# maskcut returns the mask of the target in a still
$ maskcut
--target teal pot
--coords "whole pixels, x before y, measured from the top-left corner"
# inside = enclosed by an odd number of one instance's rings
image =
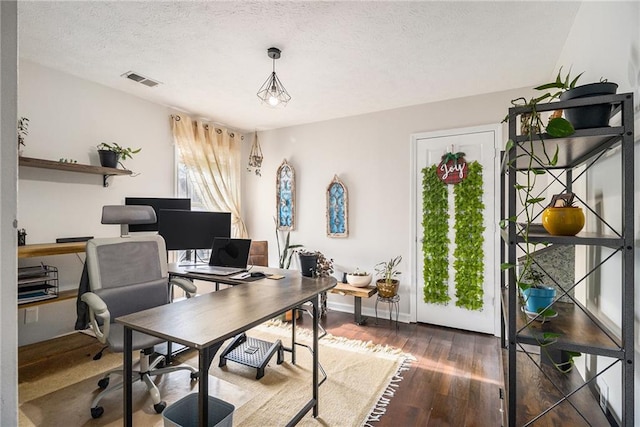
[[[526,304],[526,310],[535,314],[539,309],[544,309],[551,305],[556,294],[556,291],[553,287],[542,286],[538,287],[531,287],[522,291],[523,296]]]
[[[101,166],[106,167],[113,168],[117,168],[119,159],[119,154],[113,151],[107,150],[98,150]]]
[[[313,277],[316,271],[317,267],[317,262],[318,256],[315,254],[304,254],[298,253],[299,257],[300,263],[301,274],[306,277]]]
[[[575,129],[581,129],[603,127],[608,126],[612,107],[611,104],[594,105],[565,109],[564,113],[567,120],[572,123]],[[618,86],[616,83],[606,82],[594,83],[576,87],[561,93],[560,100],[565,101],[573,99],[605,95],[611,95],[616,93]]]

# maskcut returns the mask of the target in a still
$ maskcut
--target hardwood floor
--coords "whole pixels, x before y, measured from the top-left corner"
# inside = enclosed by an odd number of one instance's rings
[[[365,326],[359,326],[353,323],[353,314],[330,311],[322,323],[329,333],[338,336],[392,346],[412,355],[417,359],[405,374],[381,421],[372,424],[378,427],[445,426],[501,426],[499,390],[502,386],[502,378],[499,340],[495,337],[421,324],[400,324],[398,331],[385,320],[381,319],[378,326],[371,317]],[[89,358],[101,347],[96,342],[81,334],[79,338],[70,340],[66,337],[47,342],[19,348],[19,381],[34,380],[43,375],[43,370],[62,369],[71,357]],[[300,327],[309,327],[311,322],[305,315],[299,322]]]
[[[422,324],[400,324],[399,331],[381,318],[378,326],[371,317],[365,326],[355,325],[352,314],[330,311],[322,323],[329,333],[338,336],[384,344],[398,348],[416,358],[411,369],[407,371],[387,409],[387,413],[375,425],[379,427],[416,426],[482,426],[502,426],[502,417],[500,396],[503,380],[499,339],[492,336]]]

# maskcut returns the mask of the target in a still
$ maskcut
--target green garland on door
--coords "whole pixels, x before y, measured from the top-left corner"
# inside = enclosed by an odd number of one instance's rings
[[[424,288],[424,299],[425,303],[447,304],[450,299],[448,292],[448,248],[450,242],[448,236],[448,222],[449,218],[448,205],[448,186],[437,177],[437,165],[422,169],[423,177],[423,233],[422,246],[424,258],[423,266]]]
[[[483,234],[485,228],[483,224],[483,212],[485,207],[483,201],[483,189],[482,166],[476,161],[468,163],[468,175],[466,179],[454,186],[455,202],[455,241],[454,260],[457,306],[471,310],[482,310],[483,304],[484,258],[483,245],[484,241]]]

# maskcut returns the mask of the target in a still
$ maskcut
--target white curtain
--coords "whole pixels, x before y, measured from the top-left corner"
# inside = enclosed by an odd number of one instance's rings
[[[171,122],[174,141],[178,148],[181,162],[185,165],[194,188],[207,208],[213,211],[227,211],[232,213],[232,226],[231,235],[235,237],[244,238],[248,237],[246,227],[241,217],[241,196],[240,192],[241,184],[241,141],[234,133],[221,127],[195,120],[183,114],[176,114],[171,116]]]

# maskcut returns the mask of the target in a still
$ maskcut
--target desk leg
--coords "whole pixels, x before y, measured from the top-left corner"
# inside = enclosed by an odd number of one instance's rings
[[[318,415],[318,400],[319,392],[318,390],[319,386],[318,377],[319,371],[318,367],[319,363],[319,347],[318,343],[319,327],[318,328],[319,320],[318,294],[316,295],[312,301],[313,307],[313,376],[313,399],[315,403],[313,407],[313,415],[315,419]]]
[[[219,343],[199,350],[199,370],[198,405],[199,421],[198,425],[201,427],[207,427],[209,416],[208,411],[209,407],[208,402],[208,372],[211,364],[216,354],[222,345],[224,343]]]
[[[132,360],[132,330],[125,326],[124,329],[124,346],[123,389],[124,427],[130,427],[133,425],[132,416],[133,409],[132,400],[132,387],[133,385],[131,380],[132,376],[133,361]]]
[[[362,298],[357,296],[354,296],[354,320],[356,324],[361,326],[365,324],[367,320],[367,318],[362,316]]]
[[[210,364],[210,350],[208,347],[199,350],[199,368],[200,372],[199,383],[198,407],[199,409],[199,427],[207,427],[208,421],[208,371]]]
[[[291,322],[292,326],[291,353],[292,353],[291,358],[292,364],[295,365],[296,363],[296,320],[298,312],[297,308],[295,308],[291,311],[292,315],[292,319]]]

